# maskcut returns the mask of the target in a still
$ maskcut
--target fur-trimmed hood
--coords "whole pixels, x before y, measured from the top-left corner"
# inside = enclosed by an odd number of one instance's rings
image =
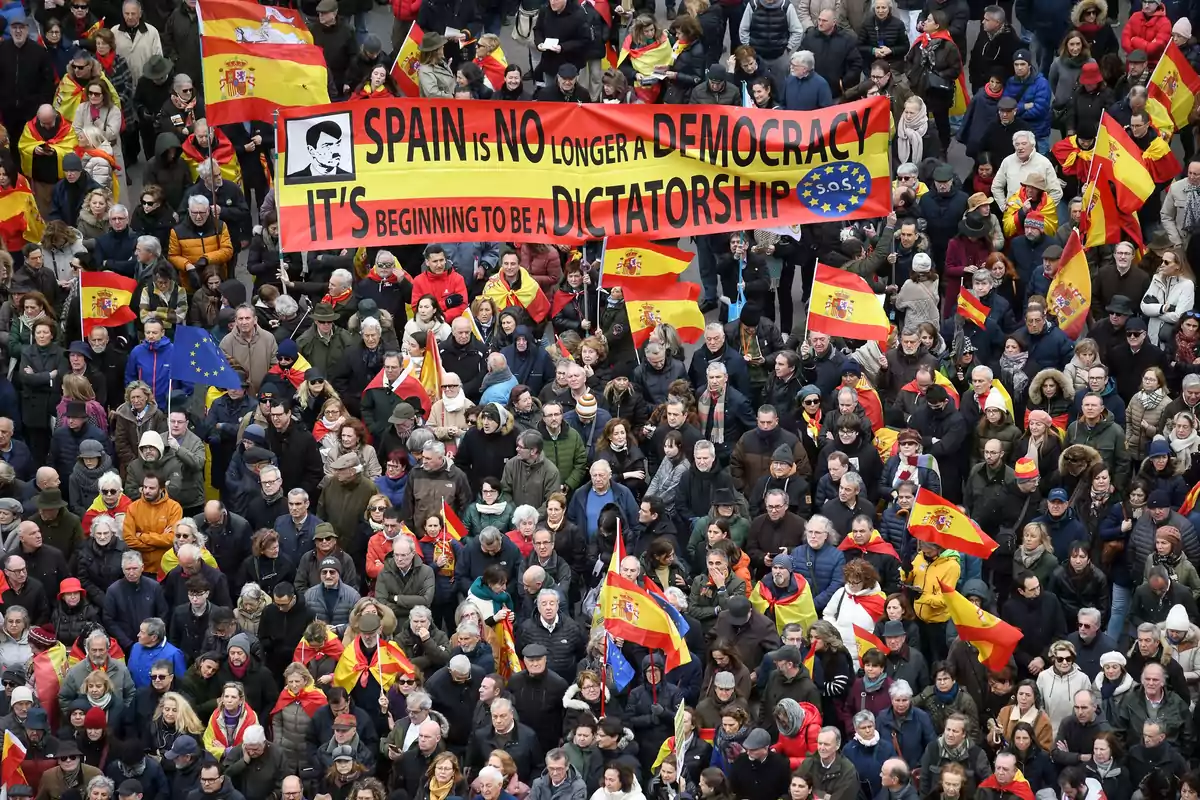
[[[1029,385],[1028,391],[1030,400],[1037,405],[1043,403],[1044,399],[1041,387],[1045,380],[1050,379],[1055,380],[1059,387],[1059,395],[1068,402],[1072,400],[1075,393],[1071,382],[1062,371],[1055,369],[1043,369],[1036,373]]]
[[[1119,697],[1131,691],[1137,685],[1134,681],[1131,675],[1127,672],[1123,672],[1121,681],[1114,691],[1113,695],[1114,699]],[[1093,680],[1094,687],[1098,692],[1102,689],[1104,678],[1103,669]]]
[[[515,419],[513,414],[506,408],[498,403],[493,402],[485,405],[480,411],[475,424],[478,429],[483,432],[484,415],[483,411],[490,407],[494,408],[498,413],[500,421],[500,427],[493,433],[484,435],[491,436],[496,436],[507,435],[513,431],[515,424]]]
[[[1078,28],[1082,21],[1082,17],[1085,11],[1090,8],[1096,8],[1098,11],[1098,20],[1105,23],[1107,19],[1108,6],[1105,0],[1081,0],[1072,10],[1070,16],[1071,23],[1073,27]]]
[[[1076,458],[1083,455],[1086,465],[1085,470],[1079,474],[1083,475],[1089,469],[1098,464],[1103,463],[1103,458],[1097,450],[1087,445],[1077,444],[1073,444],[1064,449],[1059,457],[1059,462],[1058,466],[1060,474],[1068,474],[1066,467],[1066,462],[1069,456]]]
[[[563,697],[563,704],[564,708],[590,712],[591,708],[587,701],[580,696],[581,690],[577,683],[573,683],[568,688]],[[603,691],[605,702],[611,701],[611,694],[608,689],[607,685],[605,685]]]

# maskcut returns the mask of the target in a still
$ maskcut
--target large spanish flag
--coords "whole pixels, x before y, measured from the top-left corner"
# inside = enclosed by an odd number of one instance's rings
[[[1092,299],[1092,288],[1089,267],[1080,239],[1079,233],[1076,229],[1071,234],[1063,250],[1058,270],[1051,282],[1047,295],[1051,312],[1057,317],[1060,329],[1072,340],[1078,339],[1083,332]]]
[[[1185,499],[1179,510],[1180,514],[1186,516],[1196,507],[1197,500],[1200,499],[1200,482],[1195,483],[1185,497]]]
[[[1173,40],[1167,43],[1166,49],[1152,73],[1148,87],[1150,98],[1158,101],[1167,109],[1172,120],[1177,128],[1185,127],[1200,90],[1200,78],[1178,46]]]
[[[793,573],[797,588],[794,592],[779,595],[776,588],[771,580],[757,582],[748,598],[753,606],[760,614],[774,618],[777,630],[781,636],[786,624],[795,623],[801,624],[806,632],[818,618],[809,584],[801,573]]]
[[[483,70],[484,74],[494,89],[498,90],[503,85],[505,72],[509,62],[502,48],[498,47],[486,56],[476,58],[475,63]]]
[[[45,139],[36,123],[36,118],[29,121],[21,135],[18,145],[20,160],[20,172],[27,176],[31,174],[32,162],[34,151],[38,146],[45,145],[53,149],[57,158],[60,178],[62,177],[61,161],[66,155],[74,153],[79,142],[72,126],[72,120],[60,114],[59,127],[51,137]]]
[[[1154,191],[1154,181],[1142,160],[1141,151],[1116,119],[1104,111],[1097,136],[1095,148],[1097,163],[1109,166],[1115,188],[1118,207],[1131,213],[1140,209],[1145,201]]]
[[[498,272],[487,280],[482,294],[493,300],[501,311],[508,307],[517,306],[524,308],[534,322],[540,324],[550,312],[550,304],[539,285],[524,267],[520,267],[519,289],[513,289],[505,279],[502,272]]]
[[[985,328],[989,309],[970,291],[964,287],[960,289],[957,302],[957,311],[958,315],[971,322],[981,329]]]
[[[419,374],[419,381],[431,399],[440,398],[442,382],[442,362],[436,338],[431,331],[427,338],[426,347]]]
[[[134,321],[136,317],[131,306],[132,296],[137,286],[136,281],[109,271],[98,272],[92,271],[82,271],[80,275],[81,307],[84,336],[88,335],[95,327],[116,327]]]
[[[976,523],[956,506],[924,487],[919,487],[909,518],[908,530],[917,539],[936,544],[943,548],[986,559],[999,546]]]
[[[400,674],[414,675],[416,670],[399,645],[381,637],[378,646],[369,660],[364,655],[359,637],[356,636],[350,646],[346,648],[336,666],[333,679],[334,684],[348,691],[352,690],[356,683],[366,687],[369,676],[375,678],[384,692],[388,691],[396,679]]]
[[[853,273],[818,263],[815,270],[814,281],[810,297],[807,330],[834,336],[860,340],[877,341],[886,340],[890,330],[890,323],[882,305],[863,278]]]
[[[494,662],[498,672],[506,681],[514,674],[524,670],[517,654],[512,625],[511,616],[502,621],[493,625],[492,629],[494,634],[492,646]]]
[[[979,661],[992,670],[1000,670],[1007,664],[1022,636],[1020,630],[979,607],[956,591],[953,587],[939,581],[942,597],[951,619],[955,623],[958,638],[973,643],[979,652]]]
[[[45,225],[26,177],[18,174],[13,186],[7,189],[0,189],[0,241],[11,252],[17,252],[27,243],[35,243],[40,242]]]
[[[670,671],[677,667],[691,662],[691,655],[674,622],[644,588],[621,575],[619,569],[620,560],[625,552],[619,529],[618,540],[600,592],[597,610],[605,628],[616,638],[635,642],[651,650],[662,650],[665,656],[665,671]]]
[[[390,70],[390,74],[401,94],[407,97],[419,97],[420,93],[418,80],[419,52],[420,45],[423,39],[423,30],[413,21],[407,35],[397,52],[394,62]],[[493,83],[494,88],[500,88]]]
[[[1136,215],[1121,211],[1117,204],[1108,169],[1105,165],[1095,173],[1092,181],[1084,186],[1081,193],[1086,200],[1081,214],[1080,229],[1083,233],[1083,244],[1085,248],[1118,243],[1125,235],[1141,249],[1144,241],[1140,223]]]
[[[296,10],[277,6],[265,6],[249,0],[199,0],[196,5],[200,34],[210,39],[225,39],[235,42],[251,44],[313,44],[314,40],[300,12]]]
[[[209,128],[210,146],[203,149],[197,142],[194,134],[186,138],[181,149],[181,156],[186,164],[193,181],[198,180],[198,166],[210,156],[217,163],[222,178],[239,186],[242,186],[242,172],[236,151],[227,136],[216,125]]]
[[[602,271],[605,276],[625,276],[633,278],[647,278],[659,276],[676,276],[686,270],[693,258],[692,253],[673,246],[652,242],[636,242],[632,241],[624,244],[608,244],[604,252]]]
[[[272,121],[277,108],[328,103],[328,75],[322,48],[309,44],[246,44],[226,39],[202,36],[202,67],[207,120],[212,125],[239,123],[249,120]]]
[[[688,343],[695,343],[702,336],[705,323],[705,318],[698,305],[700,287],[695,283],[677,283],[645,289],[628,281],[622,283],[626,310],[635,346],[640,346],[647,340],[652,330],[660,323],[667,323],[674,326],[681,340]]]

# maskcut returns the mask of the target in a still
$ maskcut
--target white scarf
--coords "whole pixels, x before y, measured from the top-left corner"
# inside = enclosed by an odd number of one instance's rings
[[[467,404],[467,398],[461,388],[457,395],[452,397],[444,393],[441,398],[443,410],[450,413],[457,413],[463,410]]]
[[[919,163],[923,156],[923,139],[928,129],[928,114],[924,101],[914,95],[921,105],[914,120],[910,120],[907,110],[901,114],[896,126],[896,137],[897,153],[901,163]]]

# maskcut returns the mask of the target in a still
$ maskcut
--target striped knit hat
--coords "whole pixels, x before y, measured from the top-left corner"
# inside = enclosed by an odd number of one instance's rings
[[[1037,464],[1030,459],[1026,457],[1018,460],[1014,468],[1015,476],[1018,481],[1035,480],[1039,479],[1039,472]]]
[[[593,418],[596,414],[597,410],[597,402],[593,394],[589,392],[579,398],[576,405],[576,413],[580,418],[589,419]]]

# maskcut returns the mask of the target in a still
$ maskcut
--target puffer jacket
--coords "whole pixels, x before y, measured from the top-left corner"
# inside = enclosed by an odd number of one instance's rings
[[[311,717],[289,691],[285,689],[280,696],[280,701],[287,699],[291,701],[271,717],[274,734],[274,743],[282,749],[284,756],[285,774],[300,774],[300,770],[308,763],[308,755],[306,741],[312,722]]]
[[[1160,427],[1162,415],[1169,401],[1164,391],[1160,400],[1153,408],[1147,407],[1145,395],[1139,391],[1131,399],[1127,408],[1125,428],[1125,446],[1130,458],[1140,461],[1146,457],[1150,441],[1154,434],[1146,432],[1142,423],[1149,423],[1154,431]]]
[[[890,48],[891,52],[885,59],[889,64],[893,73],[899,73],[903,71],[904,58],[909,50],[909,39],[907,25],[893,13],[889,13],[882,21],[872,12],[858,30],[858,44],[863,64],[869,66],[876,58],[873,53],[875,48],[884,47]]]
[[[476,427],[466,432],[461,441],[455,457],[455,465],[466,474],[474,494],[478,495],[483,479],[488,476],[497,477],[503,475],[506,461],[515,456],[516,444],[515,420],[507,410],[501,410],[501,425],[493,434],[486,434],[483,429],[483,414],[478,418]]]
[[[807,542],[793,549],[790,555],[794,570],[804,576],[812,590],[815,609],[818,613],[822,612],[833,596],[844,584],[844,557],[842,552],[829,543],[815,551]]]
[[[1121,38],[1122,48],[1127,55],[1135,50],[1144,50],[1151,64],[1158,62],[1171,38],[1171,29],[1172,23],[1163,5],[1159,4],[1153,13],[1148,15],[1141,11],[1132,13],[1126,22]]]
[[[1074,422],[1067,428],[1066,445],[1082,444],[1090,446],[1098,452],[1112,471],[1113,484],[1117,487],[1124,487],[1130,476],[1130,458],[1125,446],[1125,433],[1113,420],[1111,412],[1105,411],[1099,422],[1093,427],[1089,427],[1082,418]]]
[[[191,263],[200,269],[199,260],[203,258],[211,265],[215,265],[221,272],[223,278],[227,264],[232,260],[234,253],[228,225],[210,216],[209,220],[200,228],[196,227],[190,218],[183,220],[171,229],[167,257],[178,272],[181,285],[186,285],[187,264]]]
[[[957,586],[962,569],[961,555],[951,550],[944,550],[931,562],[927,562],[925,556],[919,552],[914,559],[906,583],[921,588],[921,594],[913,603],[914,611],[919,619],[928,623],[947,622],[950,616],[939,587],[939,582],[951,586]]]
[[[1028,388],[1029,401],[1027,407],[1027,411],[1040,410],[1046,411],[1052,418],[1069,414],[1074,393],[1070,388],[1070,381],[1063,372],[1057,369],[1050,368],[1038,371],[1030,382]],[[1053,397],[1047,398],[1044,394],[1042,386],[1047,379],[1052,379],[1058,384],[1058,393]]]
[[[1002,96],[1014,98],[1018,103],[1017,118],[1027,123],[1039,139],[1050,135],[1052,95],[1051,87],[1045,76],[1035,70],[1023,80],[1014,76],[1008,79]],[[1032,108],[1027,108],[1027,104],[1032,104]]]
[[[68,565],[71,574],[79,578],[83,586],[89,602],[103,609],[108,588],[122,577],[121,559],[127,547],[119,531],[106,547],[100,547],[89,534],[76,548]]]
[[[76,463],[70,475],[69,482],[69,496],[68,507],[71,512],[82,518],[90,505],[99,496],[98,485],[98,480],[104,473],[113,469],[112,461],[108,454],[102,452],[99,466],[90,469],[85,466],[81,457],[77,457]]]

